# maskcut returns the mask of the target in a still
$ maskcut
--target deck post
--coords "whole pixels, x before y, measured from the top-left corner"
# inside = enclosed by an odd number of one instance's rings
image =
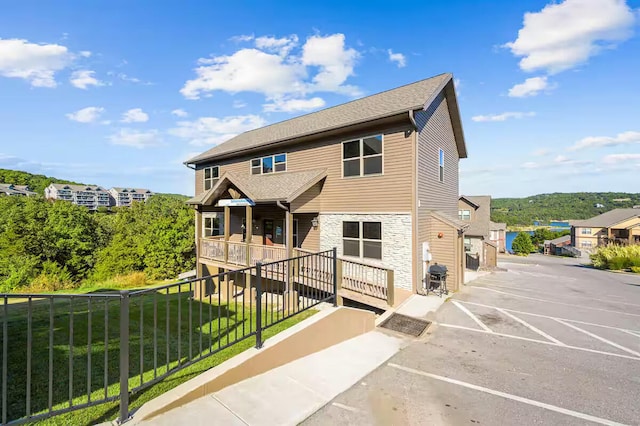
[[[251,266],[250,251],[250,244],[252,243],[253,231],[253,223],[252,206],[248,205],[246,206],[245,221],[245,232],[246,256],[247,266]]]
[[[293,215],[288,209],[285,213],[285,232],[286,258],[288,259],[286,269],[285,283],[286,287],[285,296],[285,307],[284,309],[286,313],[295,312],[298,307],[298,293],[295,289],[293,273],[294,269],[294,263],[289,259],[293,259]]]
[[[229,246],[228,242],[230,237],[230,206],[224,206],[224,262],[228,264]]]
[[[335,256],[335,272],[334,270],[336,282],[335,287],[336,294],[337,304],[341,306],[343,305],[343,298],[339,294],[342,287],[343,277],[343,263],[342,259],[338,258],[336,253]]]
[[[389,268],[386,272],[387,290],[387,302],[389,306],[393,306],[394,304],[394,270],[390,269]]]

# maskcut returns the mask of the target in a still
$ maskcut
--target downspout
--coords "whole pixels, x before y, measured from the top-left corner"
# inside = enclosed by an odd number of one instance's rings
[[[415,122],[414,112],[413,110],[409,110],[408,113],[409,119],[411,122],[413,126],[416,131],[418,130],[418,127],[416,121]]]
[[[289,211],[289,208],[288,208],[281,203],[280,201],[276,201],[276,205],[280,208],[286,211]]]

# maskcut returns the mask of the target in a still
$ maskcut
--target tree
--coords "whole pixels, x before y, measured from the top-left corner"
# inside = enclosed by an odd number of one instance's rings
[[[525,232],[520,232],[513,241],[512,245],[512,249],[515,254],[523,256],[526,256],[532,252],[534,252],[536,249],[531,240],[531,236]]]

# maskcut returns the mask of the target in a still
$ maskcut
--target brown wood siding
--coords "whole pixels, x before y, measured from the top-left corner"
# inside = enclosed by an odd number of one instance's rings
[[[320,211],[321,207],[321,199],[320,195],[322,191],[323,186],[323,182],[319,182],[301,195],[297,198],[291,203],[290,208],[293,213],[316,213]]]
[[[294,219],[298,220],[298,236],[301,248],[307,250],[316,252],[320,250],[320,233],[318,228],[314,229],[311,224],[311,221],[317,214],[294,214]]]
[[[203,168],[212,165],[220,165],[220,176],[227,171],[250,174],[250,160],[257,157],[287,152],[287,171],[299,171],[324,168],[328,172],[321,193],[315,201],[321,205],[313,208],[314,211],[335,212],[411,212],[412,150],[410,127],[408,123],[384,128],[373,126],[365,130],[354,133],[345,132],[342,136],[334,136],[329,138],[297,144],[287,148],[267,149],[260,153],[228,160],[199,165],[198,172],[202,173]],[[383,175],[347,178],[342,178],[342,142],[356,138],[380,133],[384,134],[383,151]],[[200,187],[197,194],[203,191],[203,183]]]
[[[470,218],[469,220],[465,220],[465,222],[472,222],[476,221],[477,211],[473,206],[469,205],[466,201],[460,200],[459,199],[458,205],[458,209],[461,210],[469,210],[470,212]],[[455,217],[458,217],[457,212],[456,213]]]
[[[459,269],[458,236],[457,229],[451,225],[444,222],[435,217],[431,217],[426,221],[429,225],[429,230],[427,233],[427,237],[430,244],[430,248],[432,255],[431,265],[437,264],[446,266],[448,270],[448,276],[447,283],[450,290],[454,291],[458,289]],[[438,233],[442,233],[442,238],[438,238]]]

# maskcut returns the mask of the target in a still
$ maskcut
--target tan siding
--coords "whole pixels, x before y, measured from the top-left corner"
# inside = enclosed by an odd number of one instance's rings
[[[318,200],[321,206],[317,210],[328,212],[409,212],[411,208],[411,144],[412,138],[409,125],[397,125],[392,128],[383,129],[372,127],[368,130],[329,138],[313,142],[302,143],[288,148],[265,150],[259,155],[255,154],[217,163],[203,164],[198,169],[215,164],[220,165],[221,176],[225,171],[250,174],[250,159],[261,156],[287,152],[287,171],[296,171],[327,168],[327,177]],[[342,178],[342,146],[341,142],[355,138],[380,133],[384,134],[383,175],[352,178]]]
[[[467,222],[474,222],[476,219],[477,211],[473,206],[469,205],[466,201],[460,200],[459,199],[458,205],[458,209],[461,210],[469,210],[470,212],[470,218]],[[457,213],[456,211],[456,215],[453,217],[458,217]]]
[[[305,192],[292,202],[290,208],[293,213],[315,213],[320,211],[321,207],[321,199],[320,195],[323,187],[323,182],[320,182]]]
[[[298,236],[301,248],[307,250],[316,252],[320,250],[320,233],[318,228],[314,229],[311,224],[311,219],[317,216],[314,214],[305,214],[303,215],[295,214],[293,218],[298,220]]]
[[[425,209],[440,210],[457,218],[458,208],[458,168],[459,158],[446,98],[441,93],[427,110],[419,112],[415,116],[419,131],[418,140],[418,168],[417,172],[419,208],[423,215]],[[439,182],[439,149],[444,150],[445,160],[444,182]]]
[[[195,197],[204,191],[204,170],[202,169],[197,169],[195,172]]]
[[[458,234],[456,229],[452,226],[432,216],[428,221],[430,230],[427,234],[432,256],[431,266],[436,263],[440,265],[445,265],[448,270],[448,277],[447,282],[450,290],[457,290],[457,285],[459,277],[459,271],[458,264],[459,260],[458,251]],[[438,238],[438,233],[442,233],[442,238]]]

